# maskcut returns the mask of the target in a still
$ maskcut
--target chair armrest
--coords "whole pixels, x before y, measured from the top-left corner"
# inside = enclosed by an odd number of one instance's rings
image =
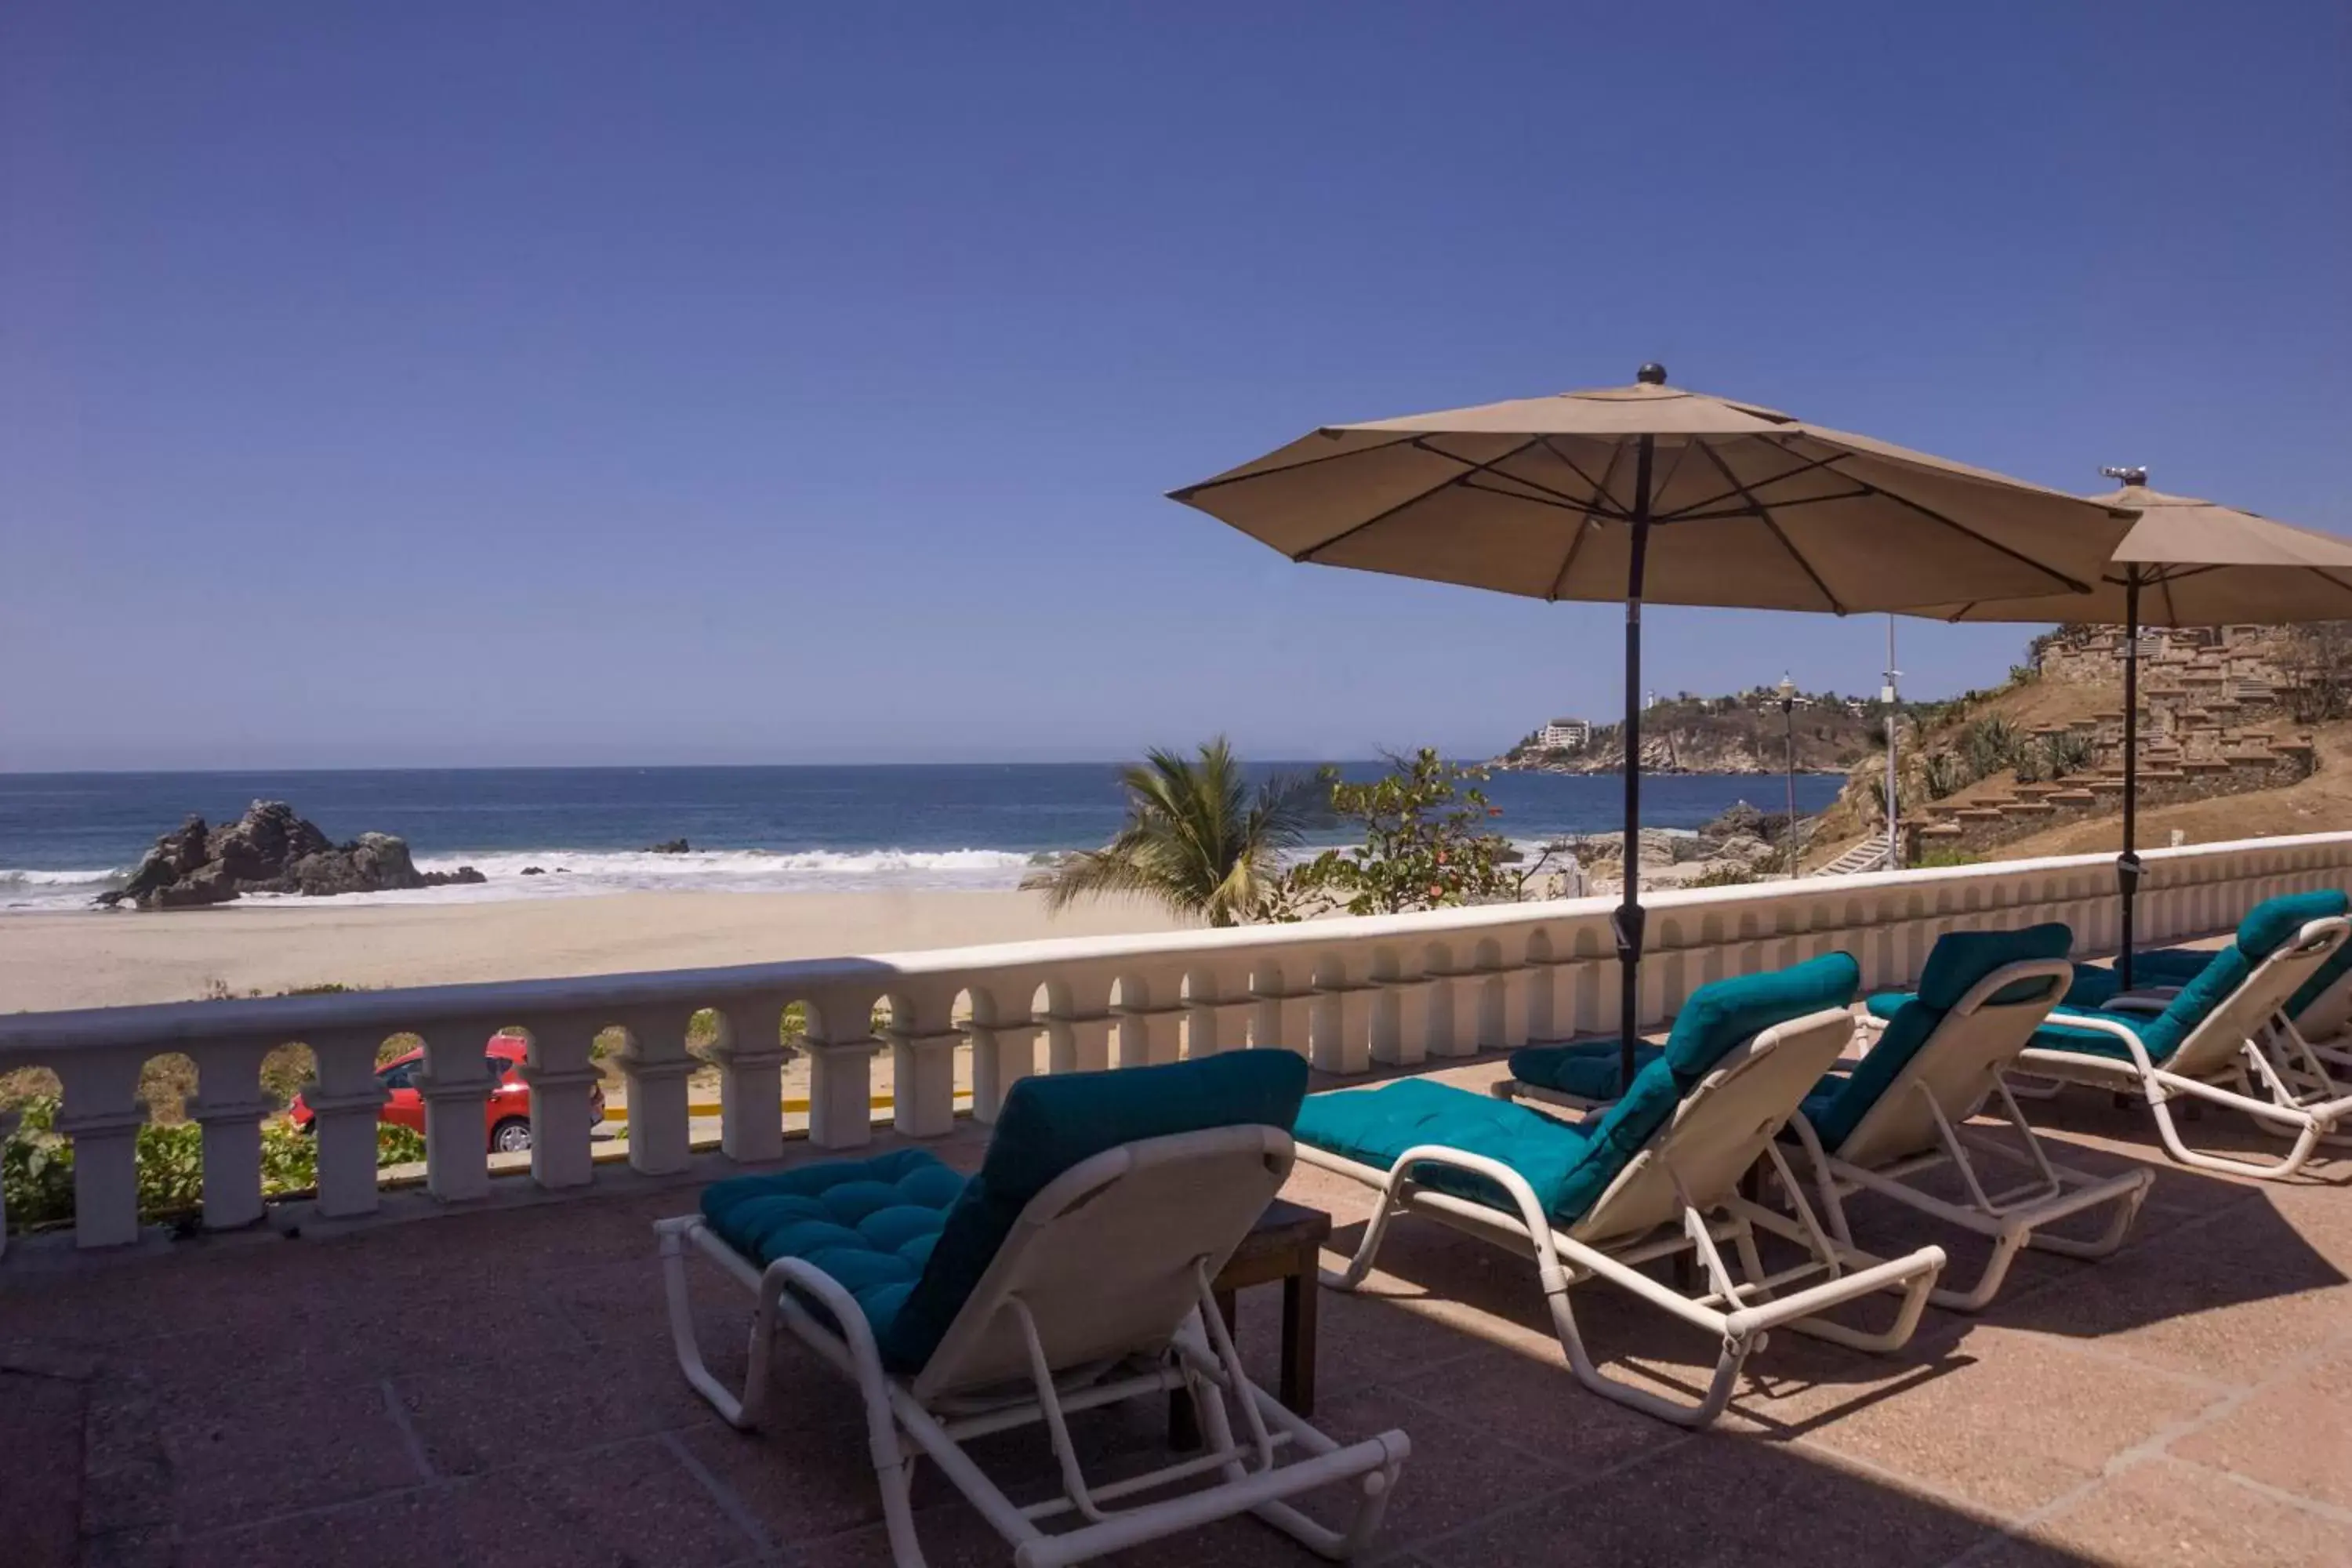
[[[2159,1015],[2168,1009],[2181,988],[2169,986],[2136,987],[2132,992],[2121,993],[2110,998],[2104,1005],[2108,1008],[2151,1016]]]

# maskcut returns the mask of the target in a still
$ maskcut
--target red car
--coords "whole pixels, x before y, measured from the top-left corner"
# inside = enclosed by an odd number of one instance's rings
[[[514,1069],[526,1059],[529,1042],[519,1036],[500,1034],[490,1038],[486,1048],[487,1066],[493,1087],[484,1106],[487,1146],[494,1153],[523,1152],[531,1149],[531,1090]],[[425,1132],[425,1107],[414,1080],[424,1068],[424,1053],[421,1047],[400,1056],[376,1069],[377,1081],[389,1091],[379,1120]],[[289,1106],[289,1119],[297,1129],[310,1130],[314,1114],[299,1093]],[[601,1088],[591,1089],[591,1128],[601,1125],[604,1108]]]

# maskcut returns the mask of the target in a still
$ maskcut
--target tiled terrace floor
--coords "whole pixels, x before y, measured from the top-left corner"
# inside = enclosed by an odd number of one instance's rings
[[[2096,1099],[2044,1112],[2078,1164],[2150,1163],[2159,1181],[2129,1250],[2099,1266],[2028,1255],[2002,1300],[1975,1321],[1936,1311],[1907,1352],[1882,1361],[1784,1335],[1755,1360],[1729,1419],[1695,1436],[1595,1400],[1566,1373],[1527,1266],[1430,1226],[1402,1226],[1366,1299],[1324,1294],[1320,1423],[1343,1437],[1401,1426],[1414,1446],[1377,1555],[1441,1568],[1519,1563],[2132,1564],[2352,1564],[2352,1162],[2337,1161],[2315,1182],[2256,1186],[2175,1170],[2130,1138],[2136,1123]],[[795,1349],[782,1357],[776,1431],[735,1435],[689,1393],[669,1359],[647,1220],[691,1206],[690,1188],[635,1186],[620,1172],[609,1194],[561,1203],[495,1200],[481,1212],[305,1237],[230,1237],[95,1265],[13,1255],[0,1269],[0,1560],[19,1568],[53,1564],[887,1563],[852,1394]],[[1582,1297],[1588,1342],[1620,1369],[1690,1387],[1712,1348],[1654,1327],[1600,1291]],[[933,1563],[1003,1563],[1010,1554],[949,1489],[926,1477],[923,1531]],[[1296,1563],[1311,1558],[1245,1520],[1130,1558],[1165,1563]],[[1333,1210],[1349,1242],[1368,1209],[1360,1190],[1302,1170],[1288,1194]],[[713,1288],[704,1322],[715,1366],[740,1368],[742,1310]],[[1081,1440],[1109,1456],[1155,1437],[1154,1417],[1089,1417]],[[1244,1296],[1244,1345],[1272,1383],[1272,1293]],[[1036,1472],[1040,1449],[1022,1436],[991,1440],[992,1461]],[[1896,1223],[1864,1228],[1864,1242],[1892,1249],[1926,1235]],[[945,1152],[973,1161],[981,1142],[964,1132]],[[1498,1070],[1484,1063],[1448,1073],[1475,1082]]]

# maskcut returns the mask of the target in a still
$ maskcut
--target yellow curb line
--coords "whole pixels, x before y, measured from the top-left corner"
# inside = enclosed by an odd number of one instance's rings
[[[690,1117],[709,1117],[720,1115],[722,1108],[719,1101],[689,1102],[688,1112]],[[812,1102],[807,1098],[786,1098],[781,1101],[781,1110],[787,1113],[808,1113]],[[607,1106],[603,1118],[607,1122],[625,1122],[629,1119],[626,1108]],[[872,1096],[869,1101],[870,1110],[892,1110],[896,1101],[891,1094]],[[969,1105],[972,1097],[970,1090],[958,1090],[952,1098],[958,1105]]]

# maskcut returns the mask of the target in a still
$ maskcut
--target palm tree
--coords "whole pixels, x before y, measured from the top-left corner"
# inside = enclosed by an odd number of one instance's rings
[[[1232,926],[1247,919],[1270,890],[1283,852],[1297,846],[1314,813],[1314,780],[1292,776],[1269,779],[1252,789],[1226,739],[1219,737],[1200,746],[1196,761],[1171,750],[1150,750],[1144,763],[1122,767],[1119,777],[1128,796],[1127,822],[1106,847],[1071,854],[1051,870],[1024,884],[1045,891],[1048,909],[1059,910],[1082,897],[1118,893],[1142,893],[1180,914],[1204,919],[1213,926]]]

